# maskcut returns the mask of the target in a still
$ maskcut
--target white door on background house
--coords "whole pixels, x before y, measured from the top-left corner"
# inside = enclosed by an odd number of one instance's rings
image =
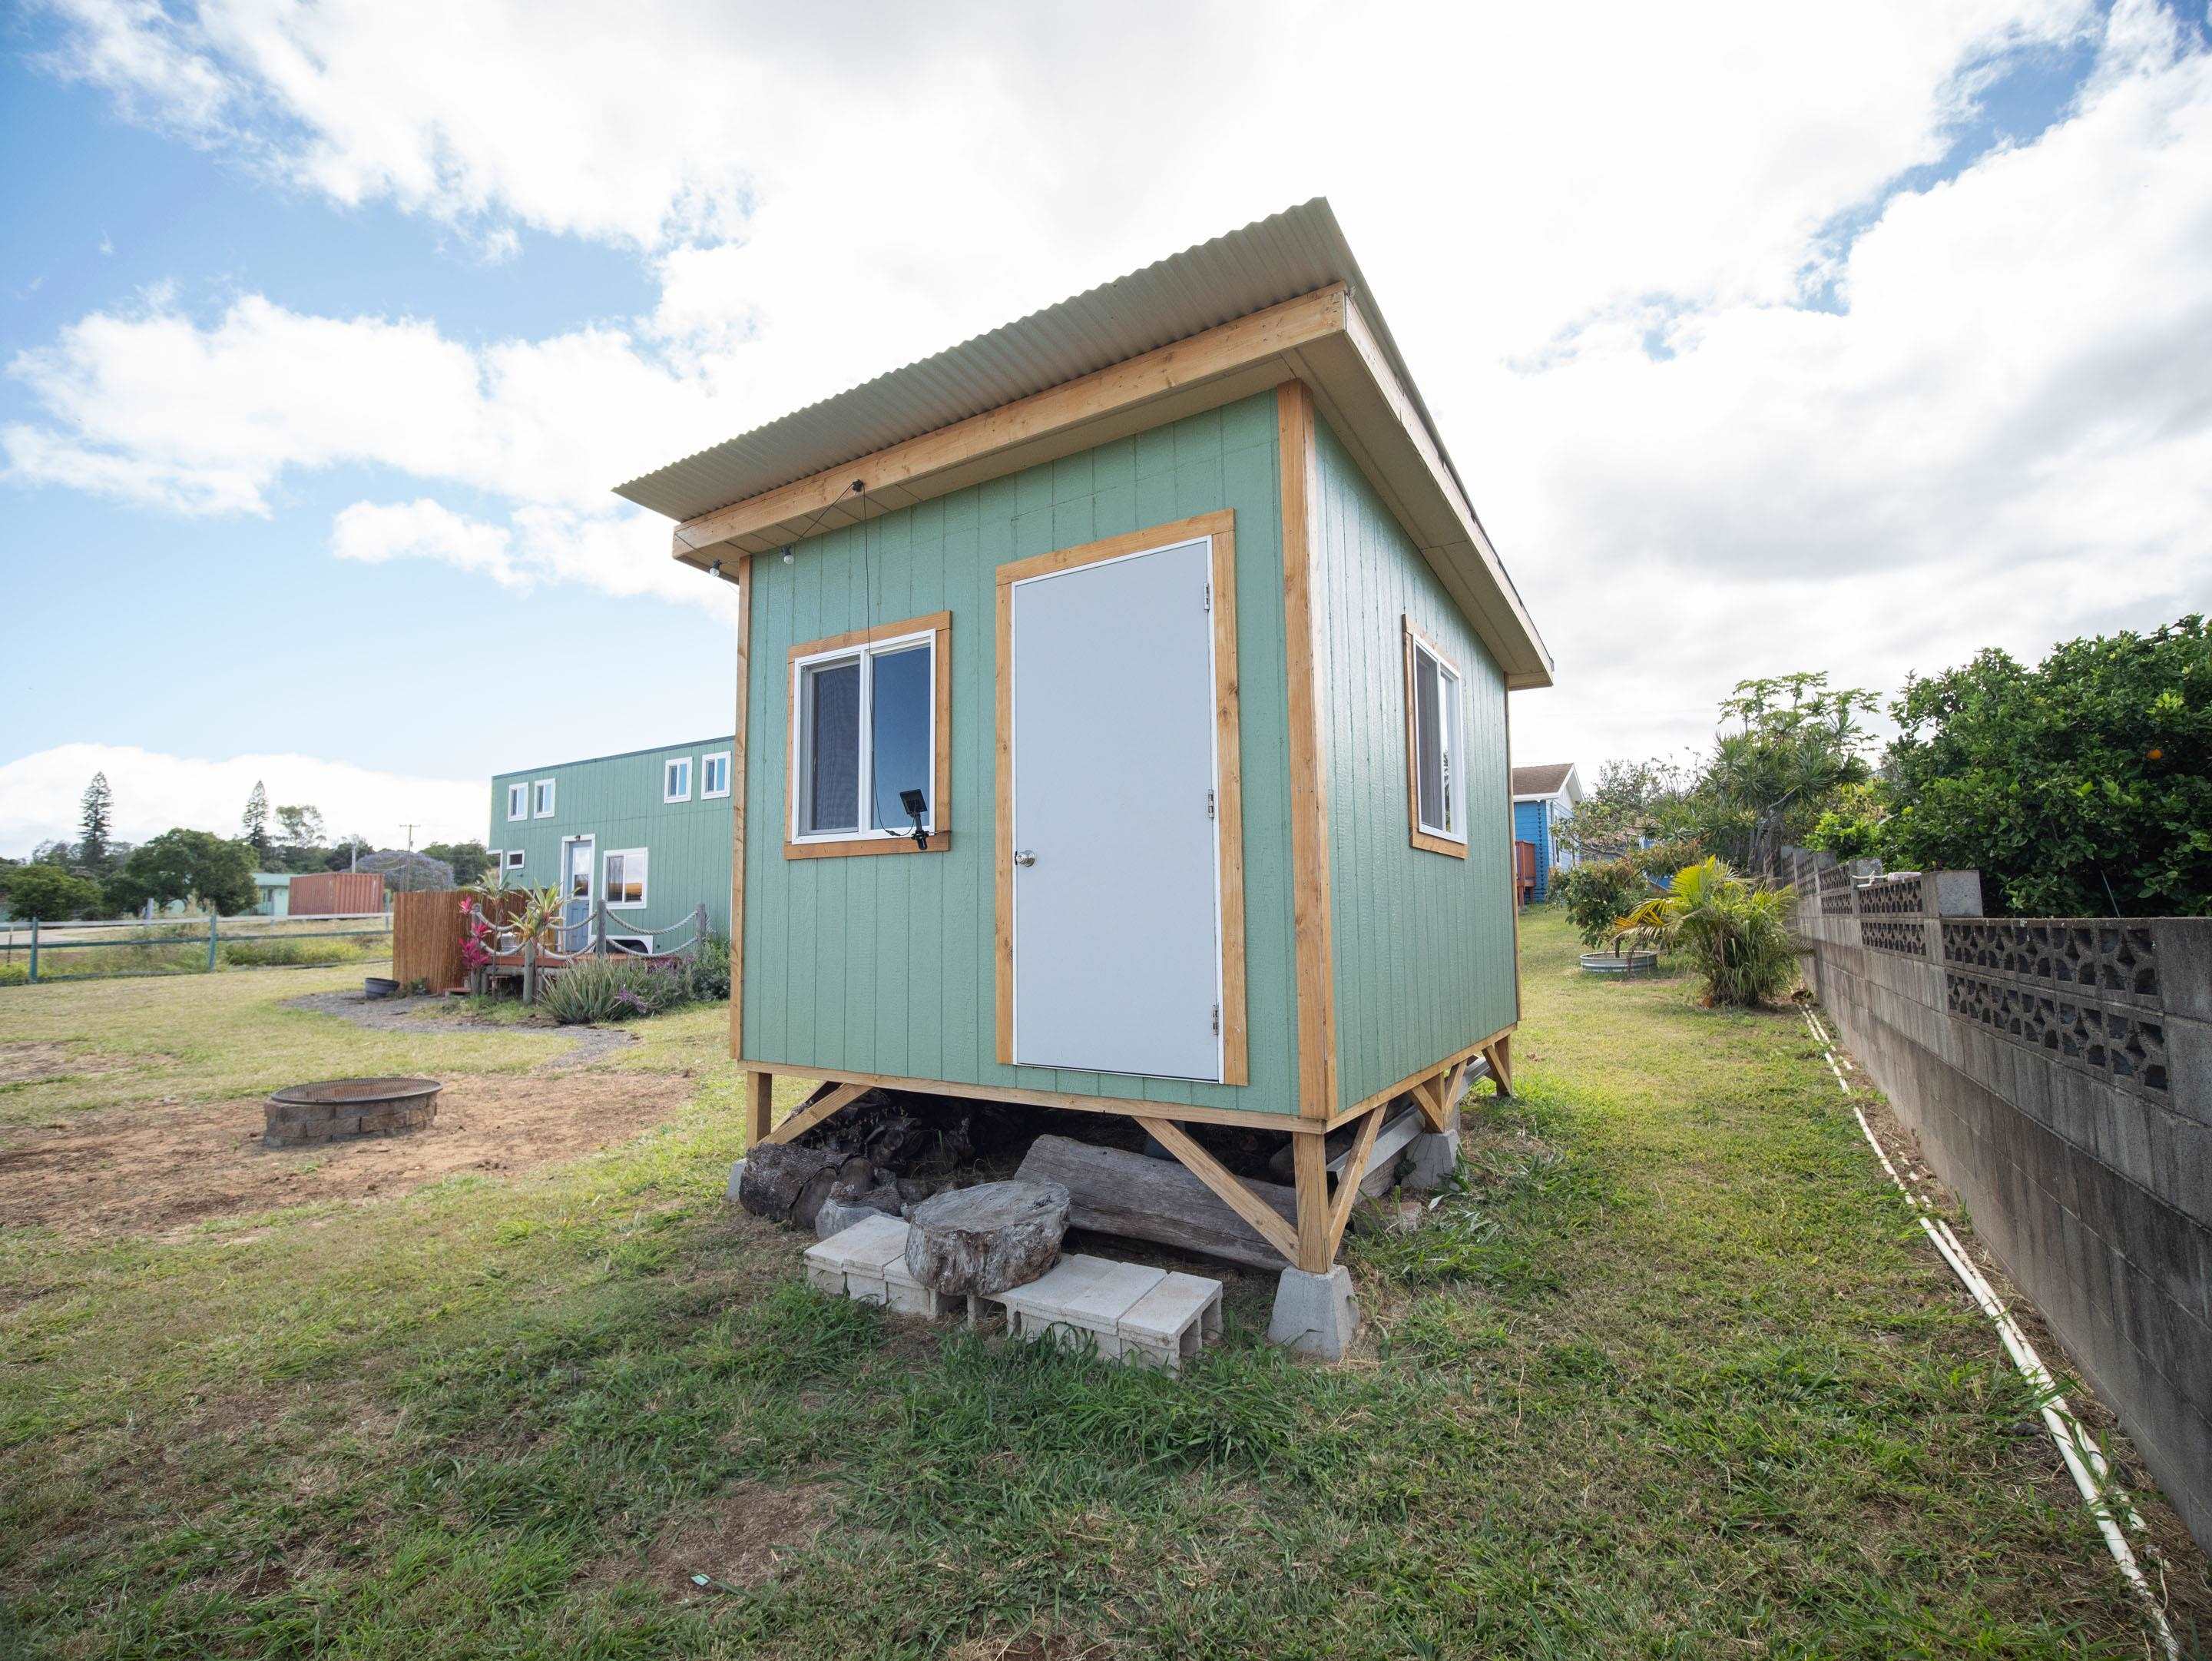
[[[1012,1053],[1018,1064],[1197,1080],[1221,1079],[1221,970],[1214,792],[1218,785],[1212,624],[1209,613],[1210,542],[1202,539],[1023,580],[1012,586]]]
[[[561,846],[561,890],[563,924],[559,949],[571,953],[585,950],[591,942],[590,922],[594,896],[594,870],[595,837],[565,838]]]

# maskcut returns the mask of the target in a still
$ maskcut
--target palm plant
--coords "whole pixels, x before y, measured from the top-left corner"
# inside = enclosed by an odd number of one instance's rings
[[[1796,977],[1796,946],[1788,925],[1794,897],[1790,891],[1749,881],[1711,857],[1679,871],[1663,903],[1670,939],[1687,952],[1706,985],[1709,1003],[1749,1007],[1780,995]]]

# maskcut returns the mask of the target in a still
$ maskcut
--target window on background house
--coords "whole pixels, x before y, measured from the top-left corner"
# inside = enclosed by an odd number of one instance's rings
[[[528,817],[528,788],[525,783],[517,782],[509,784],[507,789],[507,817],[509,821],[522,820]]]
[[[604,888],[606,905],[611,909],[641,908],[647,904],[648,855],[644,849],[611,851],[605,856]]]
[[[732,757],[728,751],[703,756],[701,765],[701,795],[702,799],[727,797],[731,791],[731,770]]]
[[[905,792],[919,792],[922,828],[934,838],[949,830],[939,805],[938,709],[949,656],[949,618],[941,617],[904,626],[866,646],[802,649],[793,659],[792,835],[794,843],[870,843],[912,836],[915,822],[903,804]]]
[[[534,816],[538,818],[551,818],[555,812],[556,794],[556,781],[550,779],[537,780],[532,786],[532,801]]]
[[[519,849],[512,849],[503,852],[504,871],[511,874],[521,873],[525,865],[525,852]]]
[[[1420,848],[1464,856],[1467,843],[1463,685],[1458,668],[1407,621],[1405,624],[1409,780],[1408,796],[1413,843]]]
[[[689,801],[692,795],[692,762],[689,757],[670,759],[664,765],[664,802]]]

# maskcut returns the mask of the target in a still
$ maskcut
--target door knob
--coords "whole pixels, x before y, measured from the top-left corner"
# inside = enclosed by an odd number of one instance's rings
[[[1017,867],[1028,867],[1035,866],[1036,856],[1033,851],[1021,850],[1014,853],[1012,856],[1013,862]]]

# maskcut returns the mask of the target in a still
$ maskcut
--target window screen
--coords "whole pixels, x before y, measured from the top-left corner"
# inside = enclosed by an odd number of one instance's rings
[[[878,654],[872,658],[871,739],[872,781],[871,793],[872,826],[890,830],[907,830],[913,823],[902,806],[901,792],[909,788],[922,790],[926,801],[931,795],[931,731],[933,694],[930,647],[925,643]]]
[[[1461,745],[1460,683],[1457,674],[1416,642],[1413,647],[1413,679],[1416,777],[1419,826],[1423,830],[1464,841]]]
[[[804,675],[802,729],[806,767],[802,792],[801,830],[807,833],[858,830],[860,661],[857,659],[810,667]]]

